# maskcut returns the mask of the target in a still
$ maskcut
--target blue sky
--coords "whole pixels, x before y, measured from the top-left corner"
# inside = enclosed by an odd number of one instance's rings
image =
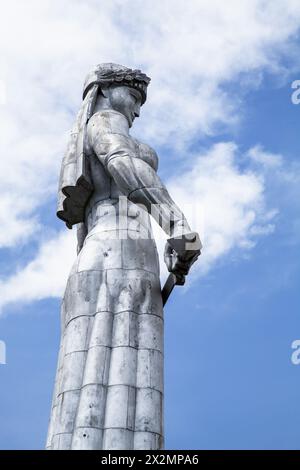
[[[169,12],[168,2],[158,2],[154,12],[150,2],[134,1],[136,7],[129,19],[126,13],[129,3],[110,2],[100,11],[97,1],[76,2],[65,1],[63,7],[71,14],[61,19],[61,2],[30,2],[27,14],[24,10],[16,44],[7,45],[1,81],[4,90],[0,110],[4,138],[1,147],[3,162],[0,202],[2,226],[0,268],[0,339],[6,342],[8,364],[0,366],[0,449],[42,449],[45,443],[59,340],[59,305],[69,268],[75,256],[73,234],[65,229],[55,215],[58,172],[66,137],[79,106],[82,82],[90,66],[98,62],[113,61],[142,68],[152,77],[148,99],[133,134],[154,146],[160,157],[159,173],[180,205],[193,206],[196,217],[193,227],[199,230],[204,246],[203,252],[188,281],[187,288],[176,288],[165,310],[165,415],[166,449],[299,449],[299,399],[300,367],[291,363],[291,343],[300,337],[299,304],[300,152],[299,129],[300,107],[291,102],[291,83],[300,77],[300,7],[293,2],[230,1],[225,3],[191,1],[187,9],[181,1]],[[7,21],[14,16],[15,1],[7,9]],[[23,90],[17,85],[22,74]],[[158,239],[159,251],[164,240]],[[158,40],[162,49],[157,53]]]

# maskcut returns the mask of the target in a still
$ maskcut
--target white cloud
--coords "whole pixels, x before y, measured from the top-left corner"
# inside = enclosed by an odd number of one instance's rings
[[[0,300],[0,308],[10,303],[26,303],[48,297],[60,297],[63,292],[68,274],[75,259],[76,249],[75,231],[65,230],[46,242],[42,243],[35,258],[22,269],[8,279],[0,282],[1,299]]]
[[[268,152],[267,152],[259,145],[255,146],[249,150],[248,154],[247,154],[249,158],[253,160],[253,162],[258,163],[264,166],[265,167],[274,168],[278,168],[282,166],[283,164],[283,159],[281,155],[279,154],[275,154]]]
[[[265,206],[265,183],[262,168],[255,171],[249,169],[243,170],[239,168],[239,163],[243,158],[235,144],[231,142],[215,144],[205,155],[191,155],[191,159],[194,163],[191,169],[171,179],[167,185],[179,206],[184,208],[191,226],[199,232],[203,245],[203,252],[198,262],[192,269],[194,279],[204,274],[223,256],[235,248],[249,249],[255,246],[257,236],[268,234],[274,230],[274,226],[271,222],[276,214],[276,210],[268,210]],[[161,255],[163,247],[160,241],[159,246]]]

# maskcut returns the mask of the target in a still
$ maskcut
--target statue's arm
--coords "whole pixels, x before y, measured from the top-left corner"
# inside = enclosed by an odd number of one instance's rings
[[[155,216],[156,219],[165,232],[172,237],[189,232],[190,228],[182,212],[174,202],[168,192],[155,170],[146,162],[137,156],[135,149],[135,144],[133,140],[126,132],[122,132],[122,125],[117,128],[117,132],[111,132],[113,126],[107,124],[107,116],[105,117],[100,113],[96,113],[90,120],[88,124],[88,134],[89,142],[93,150],[114,180],[122,192],[128,199],[134,203],[143,205],[150,214]]]

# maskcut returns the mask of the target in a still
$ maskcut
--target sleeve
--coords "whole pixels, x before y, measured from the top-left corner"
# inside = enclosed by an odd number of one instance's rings
[[[166,233],[171,236],[177,236],[191,230],[183,214],[170,196],[166,188],[153,168],[146,162],[140,158],[136,151],[136,145],[133,139],[129,135],[126,126],[127,120],[119,113],[112,113],[108,111],[102,111],[94,114],[89,121],[88,126],[88,139],[93,151],[97,156],[122,192],[132,202],[143,206],[155,219]]]

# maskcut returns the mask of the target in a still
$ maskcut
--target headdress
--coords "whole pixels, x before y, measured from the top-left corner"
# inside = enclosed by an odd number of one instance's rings
[[[93,85],[98,84],[101,89],[101,85],[107,86],[112,84],[123,85],[138,89],[142,95],[142,104],[144,104],[146,100],[147,87],[150,81],[148,76],[137,69],[133,69],[120,65],[112,63],[104,63],[96,66],[88,75],[85,81],[83,91],[83,100],[87,93]]]

